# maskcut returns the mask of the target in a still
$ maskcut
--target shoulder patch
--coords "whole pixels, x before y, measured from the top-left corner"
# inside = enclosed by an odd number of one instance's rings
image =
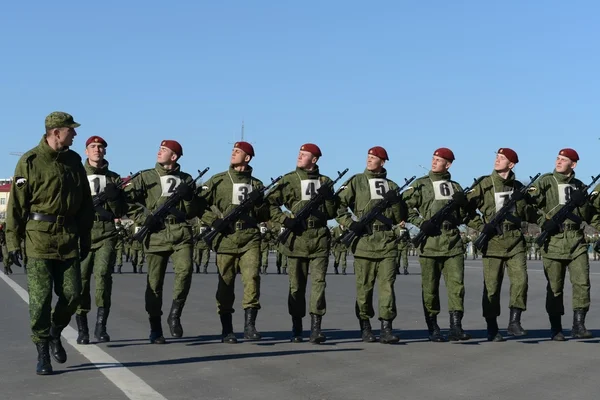
[[[15,177],[14,179],[16,187],[20,189],[24,187],[26,185],[27,181],[27,179],[23,177]]]

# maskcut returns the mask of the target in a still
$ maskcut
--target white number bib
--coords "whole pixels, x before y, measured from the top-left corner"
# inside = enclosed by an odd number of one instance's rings
[[[318,189],[320,189],[321,185],[320,181],[317,179],[309,179],[305,180],[301,180],[301,200],[311,200],[316,194]]]
[[[207,227],[203,226],[199,228],[199,233],[202,234],[207,230]]]
[[[105,175],[89,175],[87,176],[89,183],[90,189],[93,196],[101,193],[105,190],[107,180]]]
[[[504,205],[509,199],[512,193],[513,192],[495,192],[494,194],[495,198],[496,212],[498,212]],[[510,211],[514,213],[514,205]]]
[[[260,232],[263,234],[267,232],[267,228],[265,227],[260,227]]]
[[[134,229],[134,234],[137,234],[141,228],[142,227],[136,226]]]
[[[179,177],[171,175],[166,175],[160,177],[162,193],[161,194],[162,197],[168,197],[172,195],[177,187],[181,183],[181,179]]]
[[[569,184],[558,184],[558,190],[559,204],[562,205],[566,204],[566,202],[570,200],[571,194],[572,191],[575,190],[574,186]]]
[[[232,202],[233,205],[238,205],[242,203],[248,196],[251,191],[252,193],[252,188],[251,184],[241,183],[233,183]]]
[[[443,180],[438,181],[432,181],[434,192],[435,200],[450,200],[454,192],[453,184],[449,181]]]
[[[389,185],[387,179],[376,178],[367,180],[369,181],[370,195],[372,200],[379,199],[383,199],[383,197],[389,190]]]

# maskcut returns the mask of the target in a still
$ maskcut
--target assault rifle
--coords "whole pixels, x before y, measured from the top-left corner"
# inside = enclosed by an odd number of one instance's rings
[[[338,171],[338,175],[336,179],[323,185],[317,190],[315,194],[295,216],[294,221],[298,224],[305,224],[307,219],[315,212],[320,205],[324,203],[335,184],[350,170],[347,168],[341,172]],[[277,243],[285,243],[293,231],[285,227],[277,237]],[[340,189],[334,193],[334,197],[339,194],[340,190],[345,186],[343,184]]]
[[[217,235],[230,228],[232,224],[239,220],[241,216],[247,214],[260,198],[264,198],[265,193],[273,187],[282,177],[281,175],[275,179],[271,179],[271,183],[269,185],[258,190],[252,190],[238,206],[231,210],[228,214],[224,216],[219,226],[215,227],[211,230],[205,231],[201,237],[212,249],[212,243]]]
[[[416,179],[416,175],[409,179],[405,179],[405,183],[396,190],[390,190],[383,195],[383,199],[376,204],[373,208],[358,221],[356,222],[357,226],[357,230],[352,230],[348,228],[339,241],[349,248],[356,237],[370,227],[375,220],[381,218],[383,212],[392,205],[398,202],[398,199],[402,191]]]
[[[93,201],[93,207],[96,208],[102,206],[108,199],[108,194],[105,189],[104,191],[98,194],[94,195],[92,199]],[[125,188],[125,186],[139,175],[141,174],[141,171],[139,171],[134,174],[132,174],[130,178],[127,182],[121,181],[121,183],[116,186],[117,190],[121,190]]]
[[[428,220],[432,223],[439,229],[441,229],[442,224],[447,218],[455,208],[455,200],[451,199],[437,212]],[[416,248],[424,244],[428,236],[422,229],[413,239],[412,242],[415,247]],[[474,183],[469,187],[463,190],[464,195],[465,194],[471,191],[484,177],[480,177],[479,179],[474,179]]]
[[[509,199],[505,201],[503,206],[495,215],[490,221],[489,224],[493,226],[499,233],[500,226],[506,219],[510,218],[510,213],[512,212],[517,200],[511,195]],[[480,250],[485,246],[491,238],[487,233],[482,232],[474,242],[475,247]],[[539,173],[533,177],[530,177],[530,181],[529,184],[520,188],[519,191],[521,195],[525,195],[534,182],[538,179],[541,174]]]
[[[558,226],[564,223],[566,219],[570,219],[581,222],[580,218],[573,214],[573,211],[579,206],[573,199],[573,194],[579,191],[583,194],[586,201],[589,196],[587,192],[600,178],[600,174],[596,176],[592,176],[592,181],[586,186],[579,190],[572,190],[569,197],[566,202],[550,219]],[[550,232],[546,231],[542,231],[535,241],[540,247],[544,245],[549,238]]]
[[[154,213],[150,213],[141,227],[138,232],[133,235],[133,239],[141,243],[145,238],[155,227],[158,222],[162,222],[171,212],[171,209],[177,205],[181,201],[184,194],[182,189],[186,183],[182,181],[172,194],[167,199]],[[199,174],[194,181],[194,185],[204,176],[209,169],[209,166],[202,171],[198,170]],[[188,190],[192,190],[190,187]]]

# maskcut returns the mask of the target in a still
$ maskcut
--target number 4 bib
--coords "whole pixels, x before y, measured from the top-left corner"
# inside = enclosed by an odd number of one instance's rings
[[[301,180],[301,190],[302,194],[301,196],[301,200],[305,201],[311,200],[316,194],[317,190],[321,187],[321,182],[317,179],[308,179],[306,180]]]

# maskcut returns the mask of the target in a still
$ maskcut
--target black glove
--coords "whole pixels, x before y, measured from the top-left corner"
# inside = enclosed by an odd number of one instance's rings
[[[580,207],[584,205],[587,199],[587,197],[586,193],[580,190],[573,190],[571,193],[571,202],[573,202],[576,206]]]
[[[488,223],[484,225],[482,229],[482,233],[486,235],[488,237],[494,236],[497,232],[497,229],[492,225]]]
[[[110,201],[114,201],[118,199],[121,191],[117,188],[117,186],[111,183],[107,184],[104,190],[106,197],[106,199]]]
[[[352,221],[348,227],[348,230],[352,231],[358,235],[360,235],[362,232],[364,228],[363,226],[356,221]]]
[[[193,197],[193,191],[190,186],[186,183],[182,181],[181,181],[179,185],[177,187],[175,191],[184,201],[191,201]]]
[[[216,218],[211,225],[212,228],[216,231],[222,231],[224,222],[223,219],[219,218]]]
[[[558,233],[560,229],[559,225],[555,223],[552,219],[548,219],[542,224],[541,228],[543,232],[544,231],[551,235]]]
[[[439,229],[435,224],[428,220],[426,220],[421,224],[420,229],[426,236],[434,236],[440,233]]]
[[[513,190],[513,192],[511,194],[511,199],[518,201],[522,200],[526,197],[525,196],[520,190]]]
[[[8,259],[13,263],[19,267],[23,267],[22,266],[19,260],[23,259],[22,253],[20,249],[14,251],[12,251],[8,253]],[[10,267],[7,268],[10,270]],[[12,269],[10,272],[12,273]]]
[[[468,205],[468,201],[466,195],[461,191],[460,191],[453,194],[452,197],[456,205],[462,208],[466,207]]]
[[[294,218],[286,217],[283,222],[283,226],[286,228],[290,230],[292,230],[297,226],[297,222],[299,222]]]

